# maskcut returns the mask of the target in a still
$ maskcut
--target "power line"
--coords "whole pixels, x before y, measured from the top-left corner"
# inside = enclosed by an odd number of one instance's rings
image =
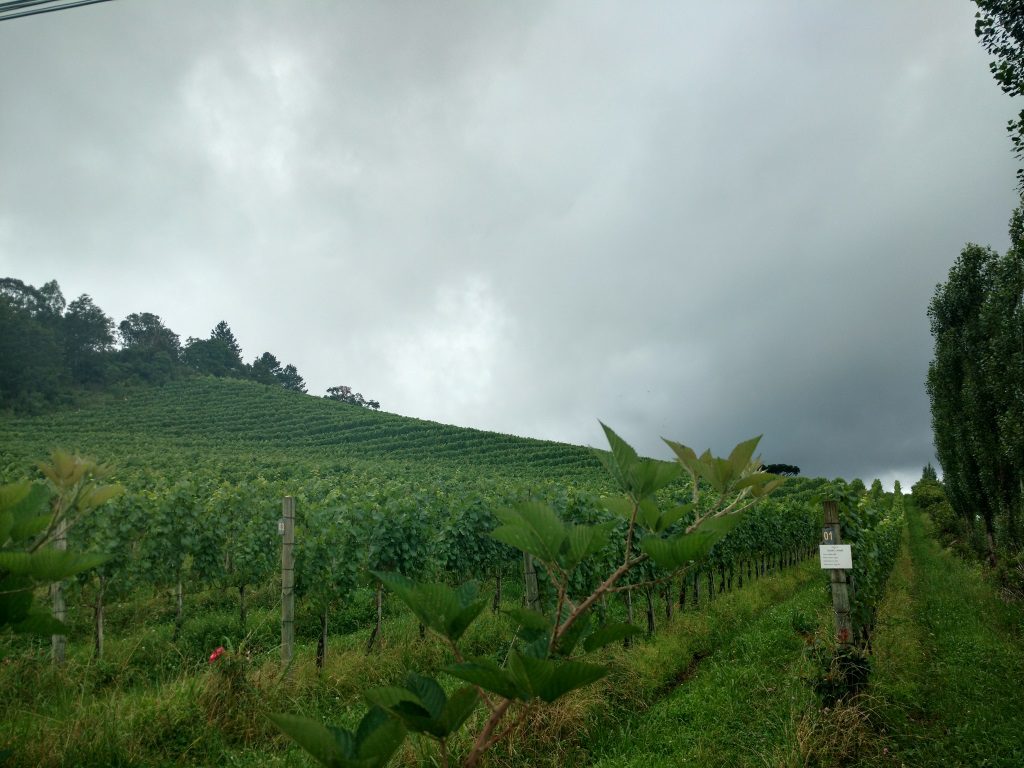
[[[16,0],[11,2],[0,2],[0,21],[52,12],[87,5],[111,1],[109,0]]]

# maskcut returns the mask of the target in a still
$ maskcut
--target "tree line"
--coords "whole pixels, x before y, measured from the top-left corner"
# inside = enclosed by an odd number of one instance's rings
[[[1013,572],[1013,561],[1024,557],[1021,517],[1024,496],[1024,394],[1021,389],[1024,374],[1024,210],[1019,206],[1009,221],[1010,248],[1004,255],[975,244],[967,244],[950,270],[947,281],[937,286],[927,310],[935,347],[927,378],[935,443],[951,514],[937,504],[935,518],[943,537],[958,539],[993,565],[1008,566],[1005,575]],[[1007,0],[977,0],[975,35],[992,58],[990,70],[1004,92],[1014,97],[1024,92],[1024,11],[1020,3]],[[1024,112],[1008,126],[1018,160],[1024,150]],[[934,469],[928,464],[921,480],[923,491],[936,485]],[[1024,172],[1017,173],[1024,191]]]
[[[193,374],[246,379],[300,393],[307,393],[305,381],[293,364],[284,364],[269,350],[244,363],[240,346],[227,321],[218,321],[207,338],[188,337],[185,342],[157,315],[149,312],[131,313],[117,324],[86,293],[68,303],[55,279],[37,288],[13,277],[0,278],[0,408],[31,410],[65,400],[73,391],[84,388],[101,389],[121,384],[159,383]],[[346,386],[330,387],[326,398],[374,409],[381,405]]]
[[[1021,548],[1020,509],[1024,499],[1024,398],[1021,393],[1024,372],[1024,213],[1019,208],[1014,214],[1010,228],[1011,246],[1005,255],[974,244],[966,245],[944,284],[938,286],[928,309],[935,346],[927,380],[936,448],[944,474],[945,489],[951,505],[963,521],[963,528],[974,538],[981,539],[984,552],[994,566],[1001,550],[1011,555]]]

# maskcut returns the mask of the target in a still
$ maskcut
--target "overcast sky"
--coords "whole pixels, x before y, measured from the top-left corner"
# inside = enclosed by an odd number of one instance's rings
[[[185,341],[227,319],[249,360],[266,350],[297,366],[313,394],[346,383],[392,412],[466,426],[601,446],[600,418],[647,454],[667,455],[659,435],[718,452],[760,432],[765,461],[798,464],[806,474],[912,481],[934,456],[924,382],[932,345],[925,312],[932,292],[968,240],[1006,250],[1016,171],[1004,125],[1021,107],[998,90],[973,32],[974,5],[962,0],[908,2],[550,3],[119,1],[0,23],[0,273],[36,285],[57,278],[68,300],[86,292],[117,322],[130,312],[154,311]]]

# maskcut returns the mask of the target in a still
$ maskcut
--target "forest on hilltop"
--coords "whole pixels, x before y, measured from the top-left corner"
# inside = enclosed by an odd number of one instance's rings
[[[190,337],[184,342],[158,315],[148,312],[131,313],[117,324],[85,293],[68,303],[55,279],[37,288],[13,277],[0,278],[0,403],[0,409],[35,410],[68,400],[76,390],[109,388],[132,383],[161,383],[195,374],[250,380],[300,393],[307,392],[305,381],[293,364],[284,364],[268,350],[247,363],[243,362],[240,344],[226,321],[219,321],[206,339]],[[334,387],[333,399],[380,408],[376,401],[367,401],[347,387]]]

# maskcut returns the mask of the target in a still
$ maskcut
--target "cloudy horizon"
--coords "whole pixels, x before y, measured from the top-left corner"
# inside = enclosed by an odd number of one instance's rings
[[[218,320],[228,321],[248,362],[266,350],[296,366],[314,395],[343,383],[403,415],[519,435],[602,446],[599,418],[648,455],[668,456],[659,435],[718,452],[761,432],[764,461],[799,465],[805,474],[913,482],[934,455],[924,380],[932,346],[925,312],[932,293],[968,241],[1007,249],[1007,221],[1018,198],[1006,122],[1020,110],[992,81],[967,2],[860,3],[849,7],[791,2],[685,6],[675,3],[356,3],[119,0],[0,24],[0,274],[38,285],[55,278],[69,301],[85,292],[116,322],[132,312],[152,311],[182,337],[207,337]]]

